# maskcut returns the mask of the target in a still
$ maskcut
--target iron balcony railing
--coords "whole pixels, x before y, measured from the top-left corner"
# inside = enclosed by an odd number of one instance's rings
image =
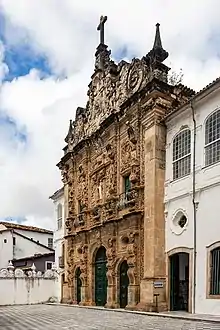
[[[136,201],[137,194],[136,190],[131,190],[126,192],[125,192],[119,195],[118,208],[124,208],[129,207],[135,205],[135,201]]]

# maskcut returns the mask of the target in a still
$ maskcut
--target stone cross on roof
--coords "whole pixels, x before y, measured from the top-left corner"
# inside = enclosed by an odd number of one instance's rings
[[[98,31],[100,31],[100,44],[104,44],[104,25],[107,20],[107,16],[101,16],[100,18],[100,22],[97,28]]]

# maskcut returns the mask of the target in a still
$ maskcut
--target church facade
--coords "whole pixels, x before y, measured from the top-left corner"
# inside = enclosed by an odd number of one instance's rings
[[[185,103],[194,92],[180,84],[176,86],[168,85],[167,78],[169,69],[163,62],[169,55],[163,48],[158,23],[156,27],[156,35],[152,50],[141,59],[135,58],[129,63],[123,60],[116,64],[110,57],[110,52],[104,42],[104,27],[107,17],[100,17],[100,42],[95,54],[95,68],[88,91],[88,101],[85,108],[77,107],[75,120],[70,122],[69,130],[65,142],[64,155],[58,164],[64,185],[66,229],[65,240],[65,280],[63,284],[63,302],[76,303],[83,305],[94,305],[149,310],[167,310],[166,285],[167,280],[166,271],[164,203],[165,149],[166,129],[162,119],[173,108]]]

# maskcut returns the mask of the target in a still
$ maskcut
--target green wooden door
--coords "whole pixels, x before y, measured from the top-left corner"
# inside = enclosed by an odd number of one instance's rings
[[[127,306],[128,302],[128,291],[129,279],[127,274],[128,268],[128,266],[127,261],[123,261],[120,267],[120,306],[121,308],[125,308]]]
[[[95,266],[95,302],[97,306],[103,306],[106,304],[107,300],[107,275],[106,277],[107,268],[106,249],[102,246],[98,251],[96,255]]]
[[[79,304],[81,301],[81,292],[82,282],[80,277],[81,273],[81,271],[79,267],[76,270],[76,293],[77,303]]]

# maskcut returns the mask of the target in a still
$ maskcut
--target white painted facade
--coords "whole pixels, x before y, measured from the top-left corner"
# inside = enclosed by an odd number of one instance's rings
[[[193,310],[193,281],[194,277],[193,270],[194,233],[193,200],[193,157],[194,125],[191,104],[186,105],[169,116],[166,121],[167,131],[166,162],[165,196],[166,253],[170,255],[178,249],[184,248],[188,248],[191,254],[191,263],[189,266],[189,286],[192,288],[189,291],[189,299],[192,312],[211,314],[220,314],[220,295],[210,297],[210,285],[209,281],[210,271],[210,245],[215,244],[220,247],[220,162],[207,166],[205,163],[205,126],[208,116],[218,109],[220,109],[220,84],[219,79],[194,97],[192,104],[195,112],[196,128],[195,169],[195,200],[197,208],[196,215],[196,253],[197,251],[196,265],[195,310]],[[181,130],[187,129],[188,127],[191,132],[191,173],[181,178],[173,180],[173,140]],[[182,229],[177,222],[180,214],[184,214],[188,220],[186,224]],[[170,281],[169,262],[168,263],[168,281]],[[168,283],[168,298],[170,295],[170,286]]]
[[[62,297],[62,279],[64,276],[64,268],[59,266],[61,266],[62,262],[64,266],[64,259],[65,255],[64,248],[65,223],[65,215],[64,194],[64,190],[62,187],[61,189],[54,193],[54,195],[50,197],[53,201],[54,205],[54,223],[55,227],[54,234],[54,240],[55,260],[55,264],[58,271],[58,275],[57,288],[56,296],[58,297],[58,301],[61,301]]]
[[[48,238],[53,239],[53,233],[45,232],[37,232],[19,229],[17,228],[12,229],[11,223],[9,229],[4,225],[0,223],[0,269],[7,267],[9,260],[19,259],[33,256],[36,254],[43,254],[51,252],[52,250],[48,248]]]
[[[51,233],[44,232],[46,233],[40,232],[39,232],[28,230],[16,229],[16,232],[21,234],[33,240],[34,241],[41,243],[42,245],[49,246],[49,244],[48,240],[51,239],[53,240],[53,235],[52,231]]]

